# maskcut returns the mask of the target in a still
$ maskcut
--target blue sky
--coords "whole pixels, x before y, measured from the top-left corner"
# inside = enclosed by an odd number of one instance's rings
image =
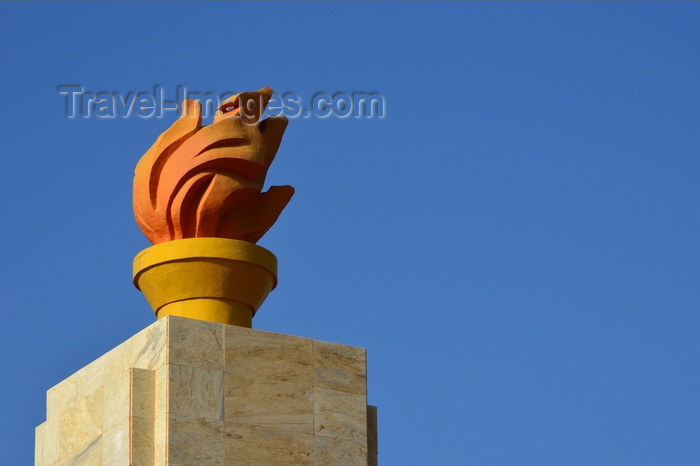
[[[253,327],[368,348],[369,402],[378,407],[381,465],[691,465],[700,463],[699,289],[700,267],[700,9],[695,3],[146,3],[77,3],[3,4],[0,8],[0,57],[4,107],[0,180],[3,326],[0,331],[3,464],[32,464],[34,427],[45,420],[45,391],[155,320],[144,298],[131,284],[131,261],[148,243],[135,224],[131,208],[132,171],[141,155],[174,118],[67,118],[58,84],[77,84],[92,92],[148,92],[157,84],[171,97],[178,86],[219,93],[269,87],[309,99],[318,92],[380,92],[386,100],[384,119],[292,118],[267,183],[293,185],[297,192],[277,223],[259,243],[276,254],[280,264],[279,284],[256,316]]]

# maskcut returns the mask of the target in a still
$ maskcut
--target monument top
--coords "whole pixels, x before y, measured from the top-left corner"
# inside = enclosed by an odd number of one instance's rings
[[[202,126],[202,106],[198,101],[185,100],[181,117],[159,137],[138,163],[135,170],[133,193],[134,214],[140,229],[154,245],[138,254],[134,260],[133,277],[135,286],[142,291],[159,319],[168,314],[251,328],[253,315],[277,283],[277,260],[272,253],[255,244],[274,223],[295,192],[291,186],[274,186],[262,193],[267,172],[277,152],[288,122],[284,117],[261,118],[272,95],[270,87],[256,91],[240,93],[224,101],[219,107],[211,125]]]

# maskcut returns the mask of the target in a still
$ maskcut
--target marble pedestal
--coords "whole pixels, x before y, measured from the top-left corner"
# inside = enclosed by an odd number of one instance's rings
[[[236,465],[315,465],[364,466],[377,464],[376,409],[367,405],[365,349],[250,329],[176,317],[167,317],[150,326],[47,391],[47,420],[36,428],[35,465],[169,465],[173,466]]]

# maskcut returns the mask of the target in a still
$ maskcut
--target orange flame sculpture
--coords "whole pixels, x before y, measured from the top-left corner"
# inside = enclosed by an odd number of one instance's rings
[[[261,193],[268,168],[274,159],[287,124],[287,119],[283,117],[260,118],[272,94],[270,87],[258,91],[238,94],[223,102],[212,124],[202,128],[201,104],[196,101],[183,102],[183,116],[162,134],[140,160],[135,170],[133,199],[135,218],[141,230],[153,244],[185,238],[214,237],[235,239],[256,243],[276,220],[294,193],[292,186],[273,186],[266,193]],[[243,115],[239,103],[243,105]]]
[[[277,260],[271,252],[255,244],[274,223],[294,193],[292,186],[274,186],[262,193],[267,171],[275,156],[287,124],[285,117],[261,118],[272,94],[272,89],[265,88],[258,91],[238,94],[222,103],[211,125],[202,127],[202,109],[198,101],[184,101],[181,117],[159,137],[138,163],[135,171],[133,195],[134,214],[139,227],[154,245],[139,253],[134,260],[133,278],[135,286],[143,292],[158,318],[173,315],[247,327],[251,327],[252,318],[268,294],[277,285]]]

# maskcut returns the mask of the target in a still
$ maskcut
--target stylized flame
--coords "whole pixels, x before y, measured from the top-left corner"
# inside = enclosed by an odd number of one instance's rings
[[[162,134],[140,160],[135,170],[133,200],[135,218],[141,230],[153,244],[177,239],[200,237],[218,237],[257,242],[276,220],[294,193],[292,186],[272,186],[267,192],[261,193],[268,169],[279,147],[287,122],[285,117],[270,117],[261,121],[262,114],[272,94],[272,89],[265,88],[258,91],[239,94],[225,101],[220,107],[211,125],[202,127],[201,104],[196,101],[184,101],[182,116]]]

